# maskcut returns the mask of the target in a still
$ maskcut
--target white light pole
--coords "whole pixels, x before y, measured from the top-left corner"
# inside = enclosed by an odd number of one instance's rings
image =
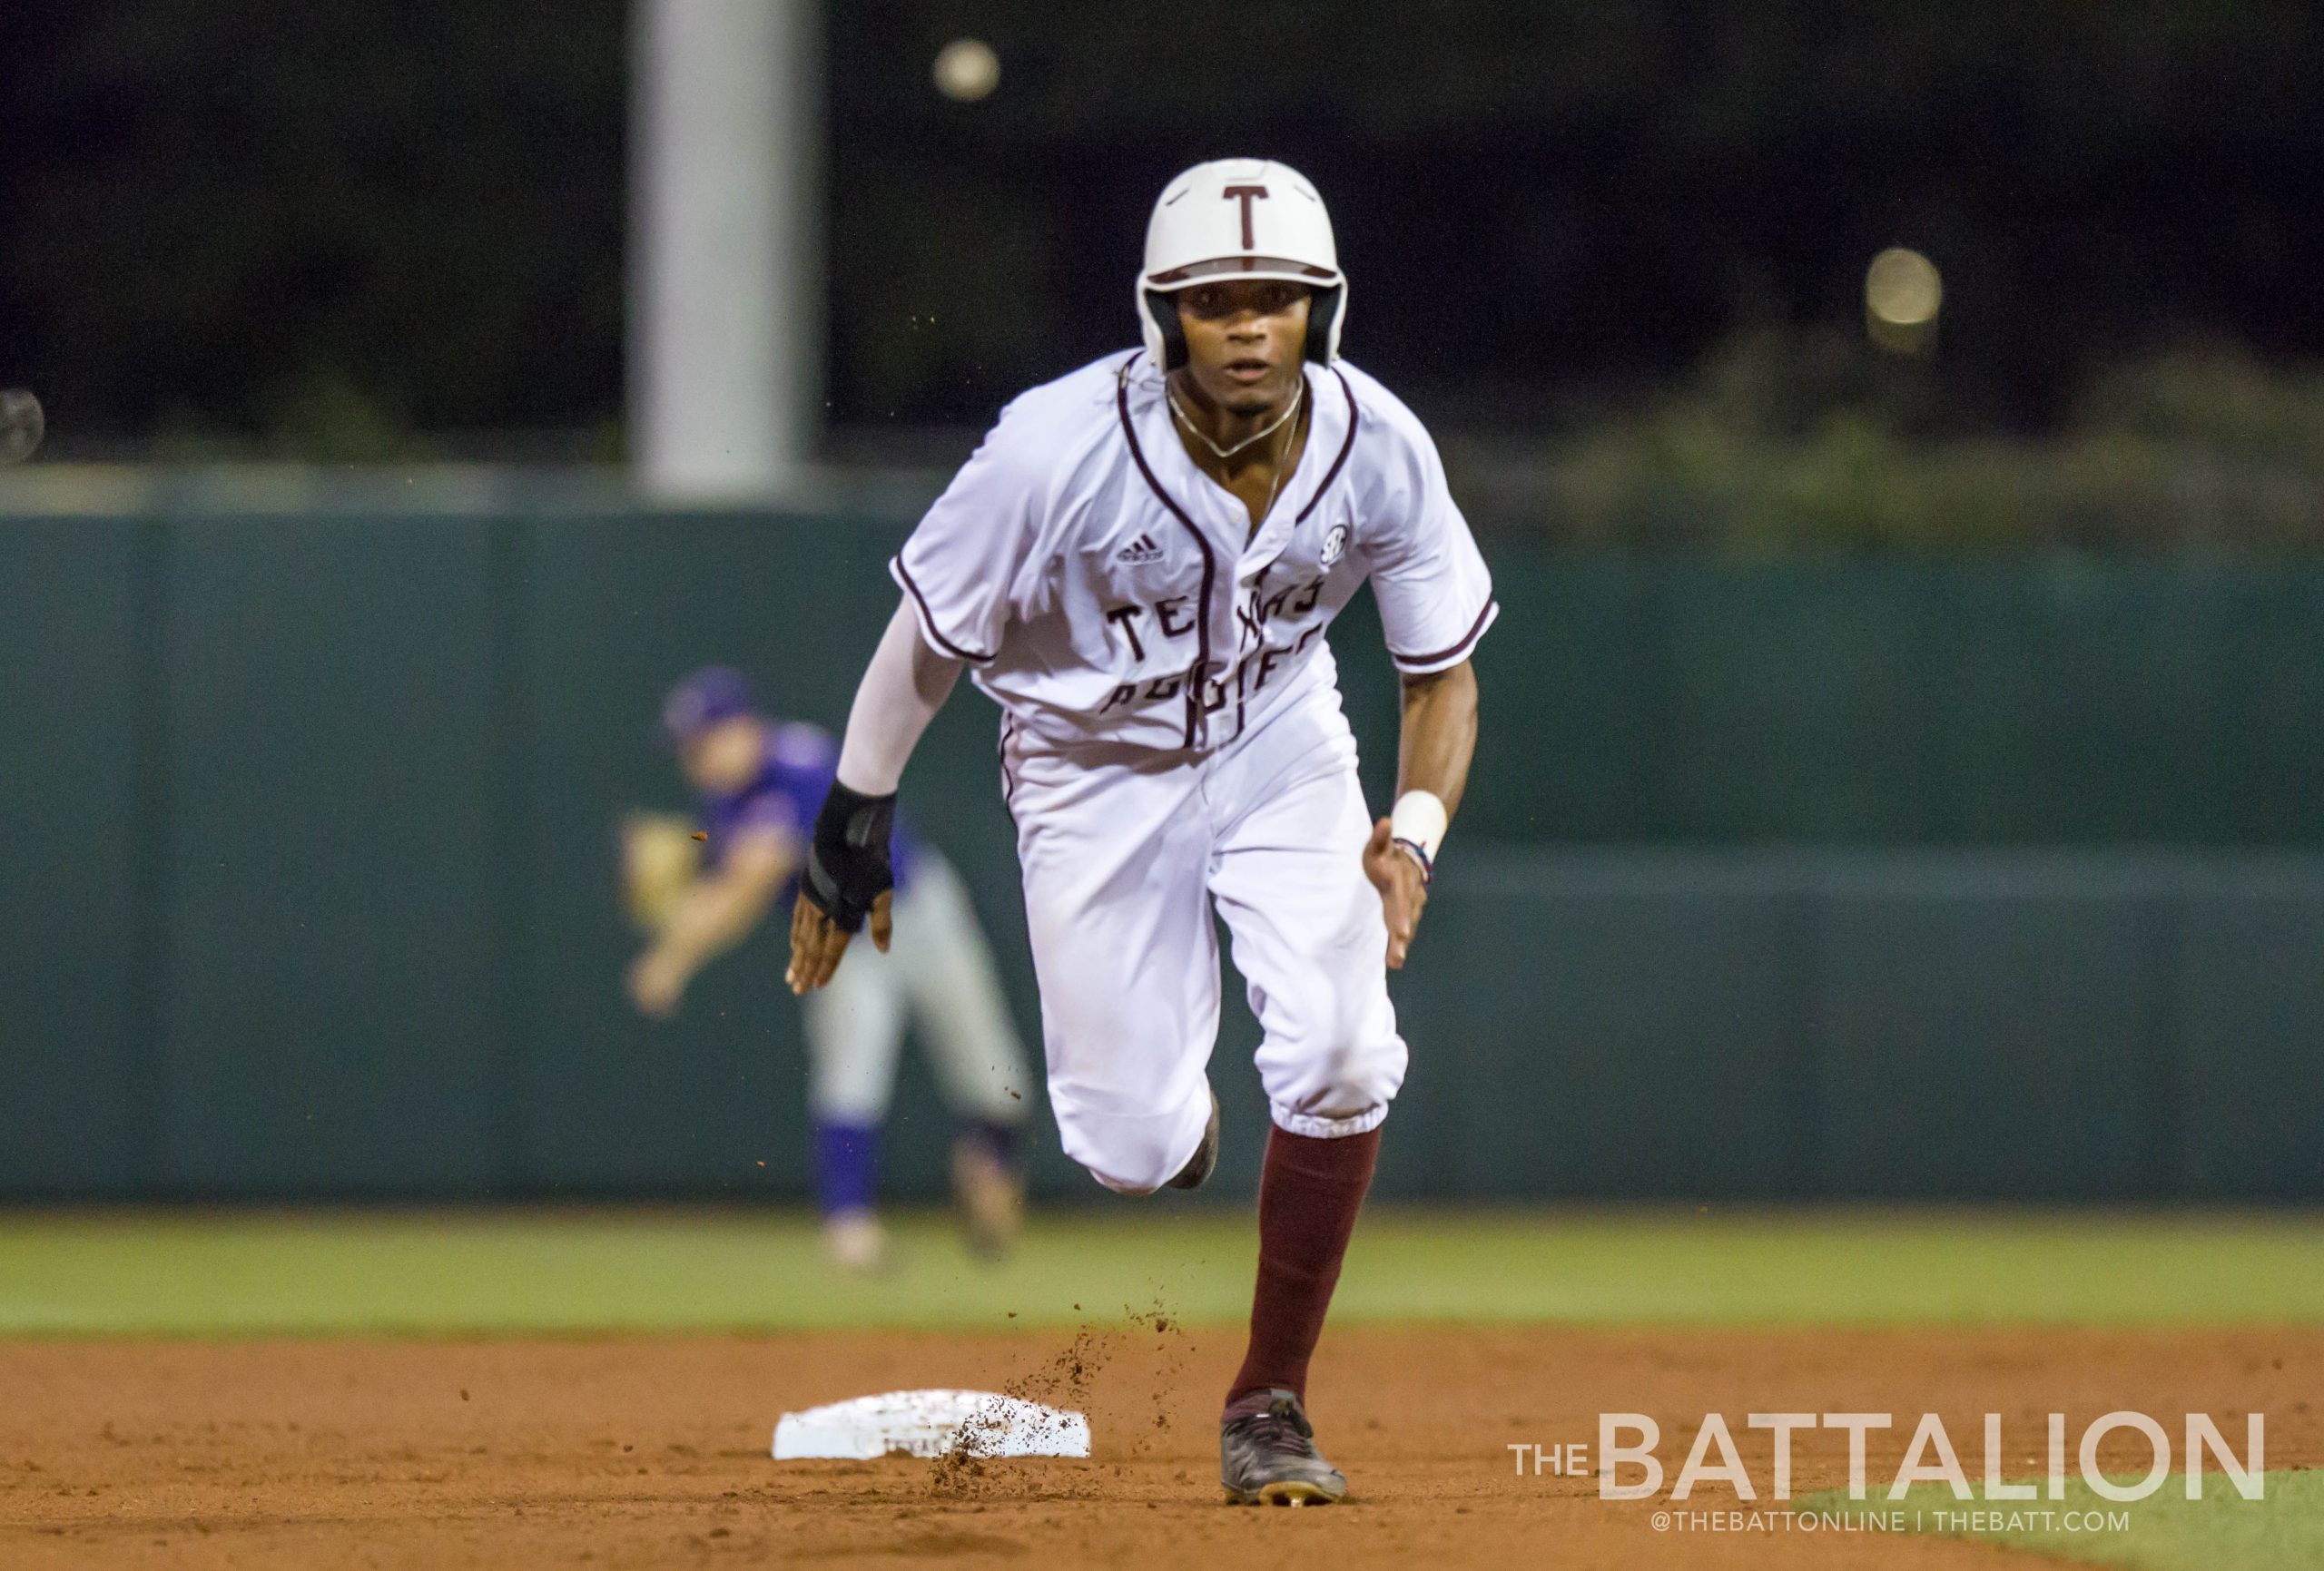
[[[817,201],[821,113],[819,32],[815,0],[638,0],[634,15],[628,349],[630,449],[639,488],[658,498],[695,503],[776,497],[797,481],[819,423],[822,316]]]

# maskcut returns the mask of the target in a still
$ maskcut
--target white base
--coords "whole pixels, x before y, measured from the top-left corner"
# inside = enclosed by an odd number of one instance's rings
[[[773,1434],[773,1455],[775,1459],[814,1458],[868,1459],[895,1454],[933,1458],[958,1450],[976,1457],[1089,1457],[1091,1441],[1085,1415],[992,1392],[949,1389],[883,1392],[781,1416]]]

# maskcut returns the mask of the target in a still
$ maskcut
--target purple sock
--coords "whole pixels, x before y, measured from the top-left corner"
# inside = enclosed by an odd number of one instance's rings
[[[824,1215],[872,1209],[875,1197],[879,1128],[878,1124],[853,1125],[818,1120],[816,1124],[816,1177],[819,1203]]]

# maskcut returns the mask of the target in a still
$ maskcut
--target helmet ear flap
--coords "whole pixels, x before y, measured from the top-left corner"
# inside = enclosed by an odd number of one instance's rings
[[[1165,373],[1174,371],[1187,364],[1187,349],[1175,300],[1168,293],[1141,289],[1140,296],[1147,320],[1147,340],[1156,360]]]
[[[1305,347],[1305,358],[1317,364],[1329,365],[1336,358],[1346,296],[1345,283],[1312,290]]]

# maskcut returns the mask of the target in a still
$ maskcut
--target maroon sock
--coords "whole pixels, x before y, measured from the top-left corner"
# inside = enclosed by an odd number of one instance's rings
[[[1229,1404],[1238,1396],[1281,1387],[1304,1397],[1309,1360],[1320,1333],[1354,1223],[1373,1176],[1381,1137],[1378,1127],[1358,1135],[1327,1139],[1298,1135],[1272,1126],[1264,1160],[1259,1198],[1260,1254],[1246,1356],[1230,1390]]]

